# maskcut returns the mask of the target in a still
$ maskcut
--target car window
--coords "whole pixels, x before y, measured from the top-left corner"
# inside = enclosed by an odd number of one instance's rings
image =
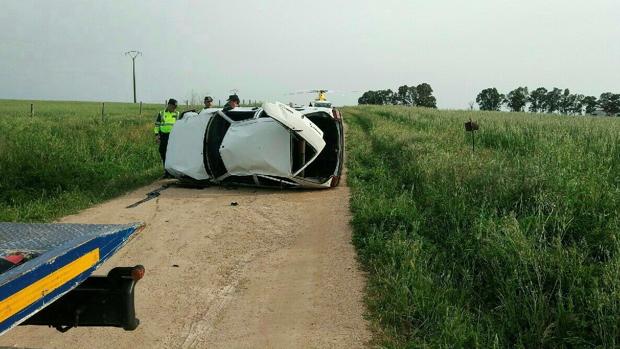
[[[241,121],[250,119],[254,118],[255,112],[256,111],[239,111],[231,110],[224,113],[232,120],[235,121]]]

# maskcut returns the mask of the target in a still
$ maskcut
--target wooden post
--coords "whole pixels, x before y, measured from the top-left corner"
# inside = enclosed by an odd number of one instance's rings
[[[105,108],[105,104],[106,103],[102,102],[101,114],[101,118],[103,122],[104,120],[104,114]]]
[[[34,115],[34,105],[32,102],[30,105],[30,116],[33,117]]]
[[[139,111],[139,115],[142,115],[142,100],[140,103]]]

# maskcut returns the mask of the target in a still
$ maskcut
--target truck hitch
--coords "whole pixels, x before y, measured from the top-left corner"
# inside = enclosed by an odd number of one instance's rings
[[[105,276],[91,276],[75,288],[25,321],[20,325],[44,325],[56,328],[59,332],[65,332],[74,327],[82,326],[119,327],[129,331],[136,329],[140,321],[135,317],[134,292],[136,283],[144,276],[145,270],[141,264],[134,267],[115,267]]]

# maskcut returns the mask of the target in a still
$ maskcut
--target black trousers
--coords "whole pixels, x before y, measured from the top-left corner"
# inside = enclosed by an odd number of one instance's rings
[[[168,143],[169,137],[169,133],[159,133],[160,140],[159,145],[159,150],[160,156],[165,167],[166,154]]]

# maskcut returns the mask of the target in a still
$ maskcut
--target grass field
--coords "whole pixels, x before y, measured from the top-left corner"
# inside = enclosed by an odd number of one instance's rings
[[[368,302],[381,344],[387,347],[461,347],[498,348],[619,347],[620,339],[620,118],[565,117],[507,113],[454,112],[410,108],[363,106],[343,109],[347,124],[348,168],[355,243],[361,260],[369,272]],[[35,117],[30,116],[30,101],[0,101],[0,221],[51,221],[150,182],[161,174],[161,166],[152,133],[152,118],[161,105],[145,105],[142,116],[134,104],[106,103],[106,115],[102,121],[100,103],[35,101]],[[463,130],[463,122],[471,117],[480,123],[476,152],[472,153],[469,136]]]
[[[103,121],[101,115],[101,103],[91,102],[60,102],[32,101],[35,105],[35,117],[30,116],[30,101],[1,100],[0,108],[0,221],[49,221],[61,216],[72,213],[154,180],[162,173],[161,165],[152,132],[153,118],[162,105],[145,105],[140,117],[138,104],[106,103]]]
[[[370,314],[379,332],[379,342],[386,347],[521,348],[620,347],[620,119],[534,115],[513,113],[452,112],[413,108],[364,106],[343,109],[348,128],[348,182],[352,189],[351,205],[353,214],[354,240],[360,257],[369,274],[368,299]],[[471,117],[480,123],[476,152],[472,154],[471,141],[462,124]]]

